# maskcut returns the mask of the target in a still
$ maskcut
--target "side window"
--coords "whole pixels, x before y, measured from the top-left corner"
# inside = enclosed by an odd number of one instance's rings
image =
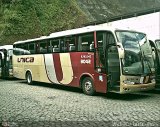
[[[17,44],[19,45],[15,45],[14,48],[13,53],[16,55],[27,55],[31,53],[28,51],[28,44]]]
[[[45,41],[43,41],[39,43],[39,53],[47,53],[47,42]]]
[[[99,67],[100,66],[104,67],[105,65],[105,56],[106,58],[105,52],[106,48],[104,48],[105,46],[104,47],[106,40],[106,32],[102,31],[104,32],[97,32],[97,49],[98,53],[99,61],[97,61],[97,66]]]
[[[59,44],[60,40],[58,39],[52,39],[54,40],[50,40],[51,46],[50,47],[52,52],[60,52],[60,42]]]
[[[110,61],[111,59],[116,60],[114,59],[118,60],[118,50],[116,45],[114,44],[116,43],[115,40],[115,39],[112,33],[111,32],[103,31],[98,31],[97,34],[97,49],[98,53],[97,57],[100,58],[96,60],[98,60],[96,66],[99,66],[104,67],[106,65],[106,61]],[[109,58],[108,59],[108,60],[105,59]]]
[[[48,46],[47,47],[48,53],[52,53],[52,50],[53,48],[51,44],[51,40],[47,40],[47,44]]]
[[[64,38],[66,37],[58,38],[57,38],[50,40],[50,44],[51,44],[49,48],[49,51],[54,52],[72,52],[76,51],[77,47],[76,44],[76,40],[75,36],[71,37],[68,37]]]
[[[61,52],[67,52],[68,50],[68,46],[66,42],[65,43],[65,39],[61,38],[60,39],[60,44]]]
[[[32,54],[35,54],[36,52],[36,47],[35,49],[36,45],[35,43],[30,43],[28,47],[29,48],[29,52]]]
[[[76,46],[76,39],[74,35],[73,37],[69,37],[65,38],[65,44],[67,48],[67,51],[72,52],[76,51],[77,47]]]
[[[29,50],[28,44],[24,44],[23,50],[24,48],[24,54],[27,55],[31,54]]]
[[[103,47],[103,51],[105,54],[105,56],[107,51],[107,53],[111,52],[114,53],[112,52],[118,53],[118,48],[117,50],[116,42],[114,36],[111,32],[104,31],[102,32],[97,32],[98,38],[97,36],[98,42],[97,43],[98,47]]]
[[[108,52],[110,53],[114,53],[118,54],[118,50],[116,45],[114,44],[116,44],[113,34],[108,32],[106,35],[106,39],[108,47]],[[118,55],[117,56],[118,58]]]
[[[108,32],[107,32],[106,36],[107,44],[110,45],[114,45],[116,43],[114,37],[112,33]]]
[[[21,52],[22,46],[22,44],[16,44],[18,45],[14,45],[14,48],[13,53],[16,55],[22,55],[24,53]]]
[[[28,44],[24,44],[23,47],[24,50],[28,51]]]
[[[90,51],[94,51],[94,34],[92,33],[86,33],[88,34],[79,35],[78,40],[78,51],[81,51],[84,52],[82,51],[86,52]]]

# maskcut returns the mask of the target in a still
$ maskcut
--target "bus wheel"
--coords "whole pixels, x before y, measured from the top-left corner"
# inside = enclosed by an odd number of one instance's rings
[[[84,93],[88,95],[94,95],[95,93],[93,81],[90,77],[87,77],[83,79],[82,84],[82,88]]]
[[[33,80],[32,82],[32,76],[30,72],[27,72],[26,77],[27,82],[28,84],[32,84]]]

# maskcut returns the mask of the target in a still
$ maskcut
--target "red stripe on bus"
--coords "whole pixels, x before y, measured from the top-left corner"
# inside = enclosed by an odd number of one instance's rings
[[[57,80],[60,81],[63,79],[63,75],[62,70],[60,59],[60,55],[57,53],[58,54],[53,54],[54,65],[56,74]]]

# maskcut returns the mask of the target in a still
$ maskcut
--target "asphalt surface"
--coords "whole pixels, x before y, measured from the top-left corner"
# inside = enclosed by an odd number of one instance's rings
[[[80,89],[68,87],[60,86],[56,86],[52,84],[40,83],[34,83],[34,85],[29,85],[23,80],[0,80],[0,126],[5,127],[33,127],[45,127],[60,126],[64,127],[75,126],[81,127],[86,126],[90,127],[105,126],[142,126],[146,127],[155,126],[160,127],[160,91],[153,90],[153,91],[142,92],[131,94],[125,94],[123,95],[111,93],[105,94],[100,94],[98,93],[94,96],[88,96],[82,93]]]

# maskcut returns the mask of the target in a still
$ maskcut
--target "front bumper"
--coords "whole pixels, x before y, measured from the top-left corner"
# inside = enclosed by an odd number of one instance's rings
[[[146,91],[150,90],[155,89],[155,83],[148,83],[146,84],[141,84],[131,85],[125,84],[121,84],[120,91],[121,94],[129,93],[141,91]]]

